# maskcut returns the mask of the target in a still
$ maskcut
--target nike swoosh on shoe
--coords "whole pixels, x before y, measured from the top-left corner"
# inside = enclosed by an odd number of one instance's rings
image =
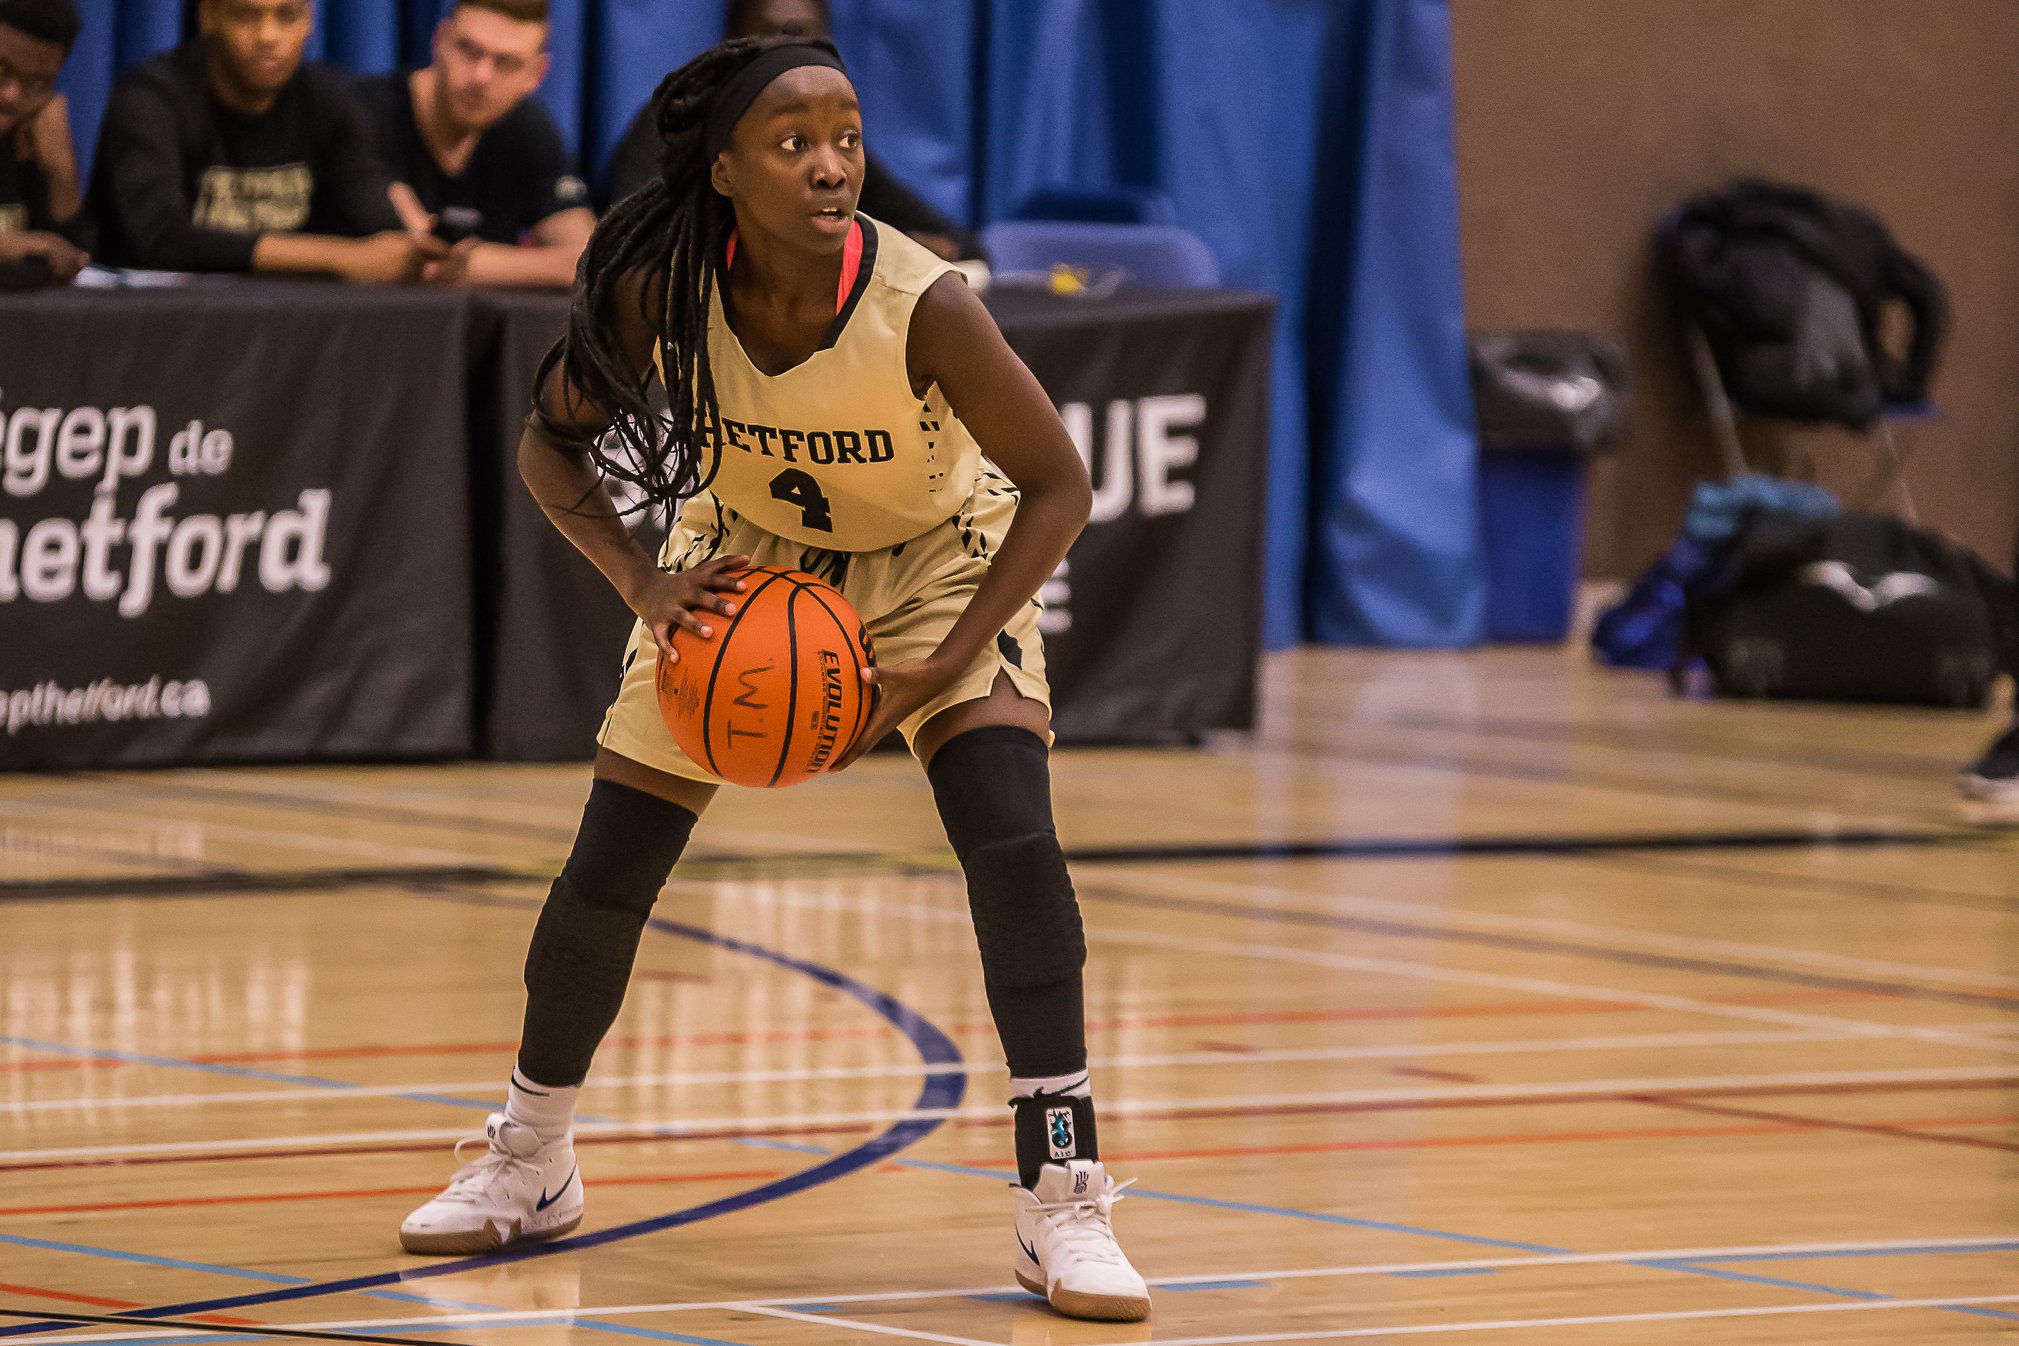
[[[564,1181],[560,1190],[551,1195],[547,1194],[544,1189],[540,1198],[536,1204],[536,1213],[543,1212],[555,1201],[568,1190],[578,1170],[578,1166],[571,1171],[568,1179]]]

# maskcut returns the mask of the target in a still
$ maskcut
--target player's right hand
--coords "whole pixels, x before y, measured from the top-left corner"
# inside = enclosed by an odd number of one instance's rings
[[[719,557],[684,571],[670,572],[654,569],[627,598],[631,608],[651,631],[661,658],[677,663],[671,639],[673,627],[683,628],[699,638],[709,639],[722,624],[705,620],[710,613],[732,618],[739,605],[729,596],[744,591],[745,583],[733,574],[749,566],[751,558],[746,555]]]

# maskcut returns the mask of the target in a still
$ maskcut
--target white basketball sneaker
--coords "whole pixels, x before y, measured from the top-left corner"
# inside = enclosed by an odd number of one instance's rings
[[[488,1117],[484,1135],[459,1141],[454,1152],[460,1161],[465,1146],[485,1143],[489,1152],[462,1167],[442,1193],[411,1213],[400,1226],[400,1240],[405,1251],[418,1254],[471,1254],[493,1251],[511,1242],[553,1239],[574,1230],[583,1219],[584,1195],[571,1136],[544,1145],[532,1129],[495,1112]]]
[[[1118,1245],[1111,1222],[1112,1208],[1128,1183],[1114,1184],[1099,1161],[1072,1160],[1043,1166],[1035,1190],[1012,1184],[1018,1252],[1015,1261],[1015,1278],[1030,1292],[1044,1296],[1057,1311],[1070,1317],[1108,1321],[1138,1321],[1149,1317],[1149,1290]]]

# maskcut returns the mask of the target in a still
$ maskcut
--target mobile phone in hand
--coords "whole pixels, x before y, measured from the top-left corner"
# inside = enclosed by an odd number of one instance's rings
[[[433,230],[434,235],[442,242],[452,246],[479,234],[484,221],[483,213],[475,208],[458,206],[447,206],[437,215]]]

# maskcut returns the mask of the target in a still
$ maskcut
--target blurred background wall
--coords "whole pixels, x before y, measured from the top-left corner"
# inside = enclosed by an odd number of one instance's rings
[[[1654,281],[1650,232],[1658,216],[1681,198],[1744,173],[1800,182],[1877,210],[1903,246],[1931,265],[1949,290],[1954,326],[1934,391],[1944,418],[1901,430],[1911,453],[1908,477],[1925,523],[1956,535],[2002,567],[2010,562],[2019,515],[2019,2],[1992,0],[1452,0],[1463,265],[1468,323],[1475,327],[1558,326],[1617,332],[1629,344],[1639,403],[1627,445],[1596,468],[1588,533],[1587,573],[1616,578],[1635,573],[1674,536],[1690,481],[1719,470],[1670,312]],[[1849,435],[1806,433],[1830,486],[1854,493],[1875,464],[1870,448]]]

